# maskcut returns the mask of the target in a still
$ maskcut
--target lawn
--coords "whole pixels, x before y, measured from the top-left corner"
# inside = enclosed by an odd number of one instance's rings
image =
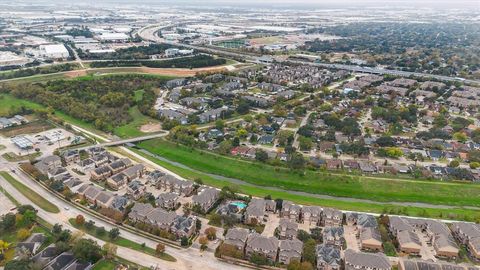
[[[138,110],[137,105],[129,109],[129,113],[133,120],[129,123],[125,125],[118,127],[114,129],[114,134],[120,137],[125,138],[129,138],[133,137],[144,136],[145,134],[144,132],[140,131],[140,127],[148,123],[157,123],[159,121],[144,115]],[[137,95],[137,90],[136,95]]]
[[[102,260],[95,264],[95,267],[94,265],[93,270],[114,270],[116,265],[117,264],[113,262],[108,260]]]
[[[39,109],[43,108],[43,106],[39,104],[31,102],[27,100],[18,99],[10,95],[2,94],[0,94],[0,116],[5,116],[9,115],[12,110],[13,109],[22,107],[22,106],[27,108],[34,109]]]
[[[480,220],[480,214],[474,210],[459,208],[448,209],[438,208],[414,207],[403,207],[385,203],[378,203],[350,202],[332,199],[326,199],[305,195],[293,194],[287,191],[272,190],[270,189],[245,185],[236,185],[241,193],[259,197],[264,197],[269,195],[273,198],[279,198],[292,201],[299,204],[308,205],[318,205],[324,207],[331,207],[344,210],[378,213],[397,214],[409,216],[426,217],[448,219],[455,219],[471,221],[476,221]],[[215,178],[208,174],[187,169],[152,157],[142,152],[132,148],[131,150],[180,176],[190,180],[201,179],[205,184],[221,188],[225,186],[231,186],[233,185],[229,182]]]
[[[269,186],[289,190],[343,197],[365,199],[383,202],[420,202],[432,204],[440,204],[456,206],[480,206],[480,201],[477,196],[480,192],[480,185],[465,183],[456,183],[432,181],[374,178],[360,176],[342,175],[335,175],[325,172],[307,170],[303,172],[297,172],[284,168],[275,167],[257,162],[252,162],[219,155],[209,152],[193,149],[166,141],[161,138],[140,143],[140,147],[172,161],[179,162],[199,171],[240,179],[246,182],[262,186]]]
[[[52,213],[58,213],[60,212],[58,208],[58,207],[51,203],[47,200],[11,176],[9,173],[5,172],[0,172],[0,176],[1,176],[22,194],[36,205],[46,211]]]
[[[42,153],[40,152],[36,152],[29,154],[20,156],[15,153],[11,152],[6,152],[8,153],[2,154],[3,159],[4,158],[10,162],[16,162],[23,161],[27,160],[34,159],[42,155]]]
[[[85,232],[97,238],[107,242],[110,242],[119,246],[132,249],[138,251],[145,253],[152,256],[157,257],[163,260],[174,262],[177,260],[169,254],[165,253],[158,255],[156,254],[155,250],[149,247],[144,247],[140,244],[124,238],[120,236],[115,240],[110,239],[107,233],[103,235],[99,235],[96,230],[98,228],[95,226],[90,230],[89,230],[83,226],[78,225],[75,223],[75,219],[71,218],[69,221],[70,224],[76,228]]]

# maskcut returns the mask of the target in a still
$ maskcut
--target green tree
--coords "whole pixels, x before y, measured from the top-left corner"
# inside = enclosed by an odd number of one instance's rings
[[[109,232],[109,237],[111,240],[115,240],[119,237],[120,233],[120,232],[119,228],[112,228]]]
[[[303,261],[305,261],[310,263],[313,265],[315,264],[316,256],[316,244],[315,240],[311,239],[309,239],[304,243],[303,252]]]
[[[299,146],[301,151],[308,151],[312,149],[313,145],[313,143],[311,139],[303,136],[299,136],[298,141],[299,139]]]
[[[304,168],[305,166],[305,160],[302,154],[298,153],[294,153],[290,156],[290,160],[288,162],[289,167],[293,168],[291,169],[299,170]]]
[[[257,161],[264,162],[268,160],[268,156],[267,152],[261,149],[257,149],[256,153],[255,154],[255,158]]]
[[[90,239],[81,239],[72,247],[72,251],[75,256],[79,261],[84,262],[88,262],[95,263],[102,258],[102,251],[100,247],[97,243]]]

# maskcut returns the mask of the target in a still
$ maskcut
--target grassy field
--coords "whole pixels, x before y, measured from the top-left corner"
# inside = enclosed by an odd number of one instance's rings
[[[285,168],[279,168],[256,162],[246,161],[214,154],[209,152],[193,149],[183,146],[179,146],[161,139],[157,139],[140,143],[139,146],[170,160],[182,163],[192,168],[203,172],[217,174],[228,177],[236,178],[256,185],[277,187],[282,189],[291,190],[342,197],[365,199],[383,202],[420,202],[432,204],[439,204],[457,206],[480,206],[480,201],[477,196],[480,192],[480,185],[465,183],[458,183],[431,181],[392,179],[345,175],[338,176],[323,172],[315,171],[295,172]]]
[[[43,108],[43,106],[26,100],[18,99],[10,95],[2,94],[0,94],[0,116],[2,116],[9,115],[12,110],[12,109],[19,108],[22,106],[32,109],[38,109]]]
[[[23,161],[27,160],[34,159],[42,155],[42,153],[40,152],[36,152],[29,154],[20,156],[15,153],[11,152],[6,152],[8,153],[2,154],[3,159],[4,158],[10,162],[16,162]]]
[[[241,193],[259,197],[264,197],[269,195],[273,198],[279,198],[292,201],[299,204],[308,205],[318,205],[324,207],[331,207],[344,210],[357,211],[376,213],[396,214],[410,216],[425,217],[447,219],[454,219],[472,221],[480,221],[480,213],[474,210],[461,208],[454,208],[450,209],[407,206],[403,207],[386,203],[379,203],[379,204],[359,202],[350,202],[332,199],[319,198],[307,195],[303,195],[293,194],[287,191],[270,190],[265,188],[248,186],[249,185],[236,185]],[[154,158],[135,149],[131,150],[180,176],[190,180],[201,179],[205,184],[221,188],[225,186],[233,186],[230,182],[217,179],[205,173],[199,172],[173,165],[170,163]]]
[[[133,107],[129,109],[129,114],[132,116],[133,120],[129,123],[125,125],[118,127],[114,129],[114,134],[118,136],[123,138],[136,137],[145,135],[145,133],[141,131],[140,132],[140,127],[145,124],[150,123],[158,123],[158,121],[154,119],[144,115],[138,110],[137,106]]]
[[[21,183],[10,175],[9,173],[5,172],[0,172],[0,176],[1,176],[22,194],[36,205],[46,211],[52,213],[58,213],[60,212],[57,206],[56,206],[23,184]]]
[[[110,242],[118,246],[128,248],[145,253],[152,256],[157,257],[164,260],[174,262],[177,260],[170,255],[166,253],[160,254],[162,255],[157,255],[154,249],[147,247],[143,248],[141,243],[137,243],[119,236],[117,239],[112,241],[108,236],[108,234],[102,235],[97,234],[96,231],[97,227],[95,226],[90,230],[86,229],[84,226],[80,226],[75,223],[75,219],[71,218],[69,221],[70,224],[76,228],[81,230],[97,238],[107,242]]]

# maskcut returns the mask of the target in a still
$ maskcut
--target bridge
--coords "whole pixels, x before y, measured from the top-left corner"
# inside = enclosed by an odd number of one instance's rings
[[[76,148],[78,150],[85,150],[92,147],[106,147],[122,145],[132,143],[158,138],[164,137],[168,135],[168,131],[164,133],[153,134],[149,135],[143,136],[133,138],[117,140],[96,144],[92,146],[92,145]]]

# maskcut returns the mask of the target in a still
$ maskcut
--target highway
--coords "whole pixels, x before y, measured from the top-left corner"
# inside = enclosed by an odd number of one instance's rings
[[[164,132],[166,133],[161,133],[149,135],[138,137],[127,139],[116,140],[112,140],[105,142],[97,144],[94,146],[103,147],[116,146],[125,144],[138,142],[152,139],[164,137],[168,135],[168,132]],[[81,150],[85,150],[92,147],[91,145],[83,147],[79,148],[75,148]]]
[[[366,73],[382,75],[392,75],[404,77],[408,77],[413,76],[423,78],[431,78],[444,81],[456,82],[459,81],[469,84],[476,84],[480,85],[480,80],[463,79],[459,78],[425,73],[411,72],[378,68],[363,67],[355,65],[336,64],[328,63],[303,61],[290,59],[286,60],[281,60],[278,58],[272,58],[276,61],[286,63],[300,64],[321,67],[325,68],[345,70],[353,72]],[[172,25],[164,26],[157,26],[151,25],[137,31],[140,37],[145,40],[153,42],[169,44],[173,46],[186,47],[184,48],[194,49],[201,52],[218,55],[243,59],[247,62],[257,63],[262,63],[259,57],[254,55],[238,52],[238,53],[207,47],[180,43],[166,40],[157,36],[155,33],[164,28],[172,27]],[[301,55],[299,56],[312,57],[311,55]]]

